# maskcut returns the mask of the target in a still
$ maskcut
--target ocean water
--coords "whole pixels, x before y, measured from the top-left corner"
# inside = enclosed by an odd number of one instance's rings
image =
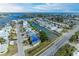
[[[79,15],[79,13],[48,13],[45,12],[41,13],[0,13],[1,16],[2,14],[7,16],[5,17],[7,18],[0,18],[0,25],[3,24],[4,24],[12,20],[20,20],[18,19],[30,20],[30,17],[35,17],[39,14],[47,16],[50,15],[61,15],[70,14],[74,14]],[[16,16],[23,16],[24,15],[27,17],[23,18],[19,18]]]
[[[7,13],[5,18],[0,18],[0,25],[4,25],[12,20],[18,20],[22,19],[25,20],[29,20],[31,18],[18,18],[18,16],[22,16],[26,14],[24,13]]]

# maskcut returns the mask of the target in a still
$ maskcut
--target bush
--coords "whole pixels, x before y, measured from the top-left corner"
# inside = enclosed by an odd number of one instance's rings
[[[48,38],[45,32],[44,31],[40,31],[39,34],[41,42],[43,42],[47,40],[48,40]]]
[[[78,35],[79,37],[79,32],[76,32],[75,35],[73,35],[69,41],[72,43],[72,42],[77,43]]]
[[[63,46],[56,52],[56,54],[54,55],[59,56],[69,56],[73,55],[73,53],[75,50],[75,48],[67,44]]]

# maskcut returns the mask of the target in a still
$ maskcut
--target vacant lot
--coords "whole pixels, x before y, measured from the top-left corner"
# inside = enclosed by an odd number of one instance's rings
[[[14,55],[17,51],[17,46],[15,45],[9,45],[7,53],[3,54],[0,55],[1,56],[9,56]]]

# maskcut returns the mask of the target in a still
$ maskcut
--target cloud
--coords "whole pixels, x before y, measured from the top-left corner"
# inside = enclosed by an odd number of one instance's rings
[[[34,8],[40,10],[61,10],[65,8],[60,4],[45,4],[43,5],[39,5],[32,8]]]
[[[0,4],[0,12],[23,12],[24,10],[22,7],[18,6],[15,4]]]
[[[62,4],[61,3],[54,3],[53,5],[52,3],[47,3],[47,4],[42,5],[41,4],[34,7],[33,8],[40,11],[48,11],[48,12],[79,12],[78,10],[75,11],[74,9],[78,9],[76,8],[75,4],[64,4],[64,3]],[[74,6],[73,5],[74,5]],[[75,7],[74,6],[75,6]]]
[[[0,12],[79,12],[79,7],[78,9],[79,4],[75,4],[65,3],[15,3],[9,4],[11,3],[7,4],[9,3],[5,4],[0,4]]]

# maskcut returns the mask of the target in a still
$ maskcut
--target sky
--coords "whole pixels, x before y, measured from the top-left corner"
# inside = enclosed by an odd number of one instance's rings
[[[3,3],[5,4],[1,3],[0,6],[0,12],[79,12],[79,4],[77,3]]]

